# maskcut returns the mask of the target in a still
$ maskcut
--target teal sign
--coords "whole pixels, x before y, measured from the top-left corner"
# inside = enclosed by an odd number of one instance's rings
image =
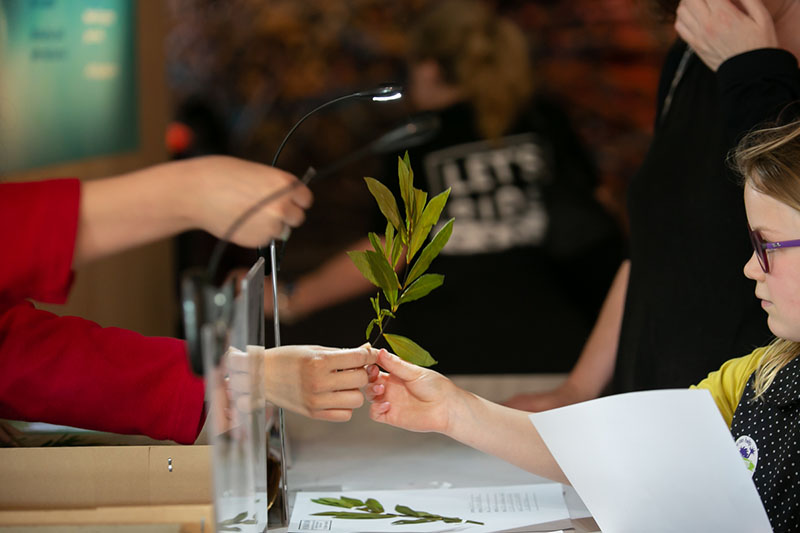
[[[136,151],[139,144],[135,0],[0,0],[0,174],[86,158]]]

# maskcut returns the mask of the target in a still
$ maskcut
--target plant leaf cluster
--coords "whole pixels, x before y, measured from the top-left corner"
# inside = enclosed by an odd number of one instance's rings
[[[448,189],[428,200],[428,193],[413,186],[414,177],[407,151],[403,158],[398,158],[398,171],[399,185],[404,211],[402,216],[395,195],[378,180],[368,177],[364,178],[370,191],[387,221],[386,231],[383,236],[370,232],[368,236],[373,250],[347,252],[349,256],[364,277],[381,290],[370,300],[376,315],[369,323],[366,329],[366,337],[368,341],[376,326],[378,331],[373,344],[382,336],[397,355],[407,361],[422,366],[430,366],[436,363],[430,353],[410,339],[399,335],[385,333],[384,328],[389,318],[395,318],[395,314],[401,305],[422,298],[443,284],[444,276],[440,274],[426,273],[432,261],[437,257],[448,241],[452,233],[454,219],[449,219],[425,246],[430,233],[437,224],[450,193]],[[402,281],[396,272],[401,258],[405,259],[404,274]]]
[[[364,501],[343,496],[339,498],[327,497],[314,499],[310,501],[323,505],[345,508],[349,511],[325,511],[312,514],[316,516],[328,516],[343,519],[372,519],[401,518],[392,522],[393,525],[419,524],[440,521],[447,523],[468,523],[480,525],[485,525],[481,522],[466,520],[456,517],[447,517],[423,511],[414,510],[409,507],[402,505],[395,506],[395,513],[386,512],[384,508],[377,500],[370,498]]]

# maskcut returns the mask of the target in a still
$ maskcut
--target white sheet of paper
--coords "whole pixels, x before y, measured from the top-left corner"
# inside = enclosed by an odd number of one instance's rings
[[[683,389],[639,392],[616,395],[531,415],[530,419],[602,531],[612,533],[642,532],[709,531],[753,533],[772,531],[760,498],[723,418],[708,391]]]
[[[303,492],[297,492],[288,531],[292,533],[306,533],[310,531],[323,531],[335,533],[402,533],[406,532],[435,533],[458,531],[481,533],[519,528],[536,524],[550,524],[549,528],[538,529],[534,527],[524,531],[550,531],[564,527],[570,516],[563,497],[563,486],[557,483],[488,487],[440,489]],[[483,522],[483,525],[461,523],[449,524],[440,521],[420,524],[393,525],[392,522],[403,518],[371,519],[343,519],[326,516],[314,516],[315,512],[348,511],[348,509],[315,503],[310,500],[326,497],[339,498],[343,496],[364,501],[370,497],[381,503],[387,513],[393,513],[396,505],[404,505],[416,511],[422,511],[439,515]]]

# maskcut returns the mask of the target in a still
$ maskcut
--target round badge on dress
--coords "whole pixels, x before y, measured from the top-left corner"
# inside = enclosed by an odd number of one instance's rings
[[[755,441],[751,437],[743,435],[736,440],[736,445],[744,461],[748,471],[752,477],[756,467],[758,458],[758,447]]]

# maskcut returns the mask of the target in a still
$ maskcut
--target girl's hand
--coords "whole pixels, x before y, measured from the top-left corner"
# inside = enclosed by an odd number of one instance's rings
[[[762,48],[779,48],[778,40],[772,17],[761,0],[742,0],[740,8],[730,0],[681,0],[676,13],[675,29],[683,40],[687,42],[706,65],[714,71],[726,60],[741,53]]]
[[[450,406],[461,391],[450,380],[437,372],[408,363],[383,349],[379,351],[377,364],[387,372],[380,372],[376,365],[368,368],[370,383],[366,390],[367,398],[371,401],[370,416],[373,420],[413,431],[447,433],[451,419]]]

